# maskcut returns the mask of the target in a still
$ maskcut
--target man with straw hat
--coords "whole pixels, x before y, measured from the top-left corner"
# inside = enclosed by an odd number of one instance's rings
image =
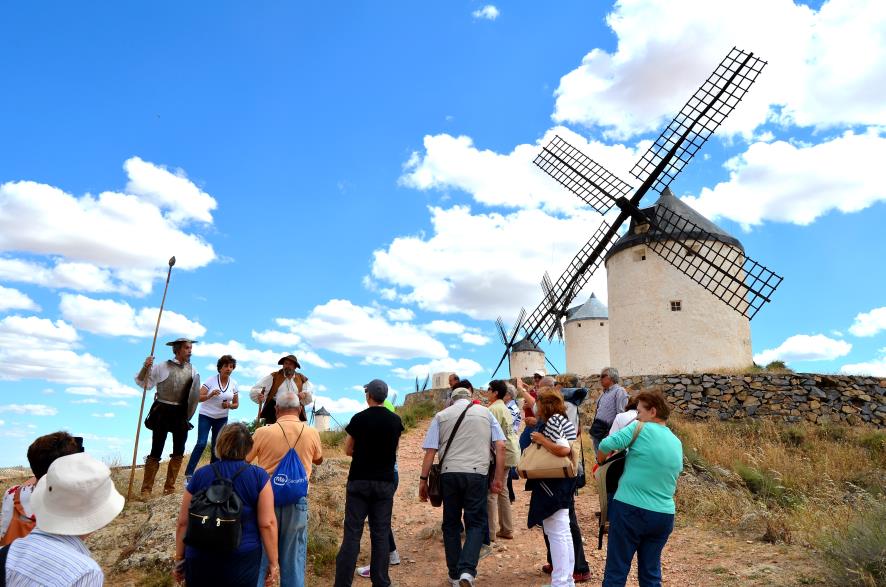
[[[31,497],[31,504],[37,518],[36,529],[26,537],[18,539],[0,553],[0,559],[5,558],[5,584],[9,586],[54,585],[77,585],[81,587],[101,587],[104,582],[104,574],[83,542],[83,538],[109,524],[121,511],[124,505],[124,497],[115,489],[108,467],[85,453],[76,453],[56,459],[38,482]]]
[[[150,495],[160,463],[167,435],[172,433],[173,445],[163,491],[164,495],[174,492],[176,479],[182,463],[188,431],[192,427],[189,422],[194,413],[199,399],[200,379],[198,372],[190,363],[192,346],[196,341],[184,338],[180,338],[165,344],[172,347],[174,359],[155,364],[152,356],[146,359],[142,368],[135,378],[137,385],[146,389],[157,388],[153,404],[145,421],[145,426],[153,431],[152,447],[146,462],[141,492],[142,496]]]
[[[282,368],[262,378],[250,391],[250,398],[259,405],[259,418],[264,419],[266,425],[276,423],[276,394],[283,389],[294,391],[298,399],[298,403],[303,407],[313,402],[312,386],[305,375],[295,370],[301,367],[295,355],[289,354],[279,359],[278,363]]]

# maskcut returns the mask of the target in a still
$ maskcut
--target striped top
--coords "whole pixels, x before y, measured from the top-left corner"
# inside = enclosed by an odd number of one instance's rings
[[[518,433],[522,422],[522,414],[515,400],[510,400],[506,405],[512,416],[512,426],[515,433]]]
[[[546,421],[542,430],[542,434],[549,439],[560,444],[558,441],[563,440],[567,441],[566,445],[577,438],[577,431],[575,426],[563,414],[555,414]]]
[[[99,566],[91,557],[90,552],[79,537],[45,533],[38,528],[25,537],[15,540],[10,546],[6,566],[6,585],[10,587],[32,587],[36,585],[48,587],[64,587],[76,585],[78,587],[101,587],[104,582],[103,572]]]

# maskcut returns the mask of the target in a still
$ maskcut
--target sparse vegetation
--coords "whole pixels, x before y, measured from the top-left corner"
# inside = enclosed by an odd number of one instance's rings
[[[425,400],[411,403],[407,405],[399,406],[396,411],[401,418],[404,428],[408,431],[422,421],[431,417],[439,410],[434,402],[430,400]]]
[[[824,532],[820,539],[819,544],[829,568],[834,584],[847,586],[874,587],[886,584],[886,503],[878,501],[856,516],[844,527],[838,527]]]
[[[328,449],[339,448],[343,443],[347,435],[347,431],[343,430],[331,430],[320,432],[320,437],[323,449]]]

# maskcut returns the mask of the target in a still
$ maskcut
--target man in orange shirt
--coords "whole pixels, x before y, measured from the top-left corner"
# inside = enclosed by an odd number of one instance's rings
[[[313,467],[323,462],[321,442],[317,431],[300,420],[300,400],[295,390],[283,389],[276,394],[276,423],[257,429],[253,436],[254,445],[245,460],[264,468],[272,477],[279,464],[290,448],[294,448],[304,467],[309,478]],[[281,587],[304,587],[306,558],[308,507],[307,496],[292,505],[275,506],[278,528],[278,546]],[[260,584],[264,581],[268,563],[263,554],[259,579]]]

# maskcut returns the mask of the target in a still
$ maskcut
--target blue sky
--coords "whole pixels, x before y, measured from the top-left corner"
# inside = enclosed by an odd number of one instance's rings
[[[538,304],[543,271],[557,275],[601,219],[530,164],[539,147],[557,132],[622,178],[701,82],[734,44],[770,62],[740,107],[671,187],[676,193],[741,240],[750,255],[786,277],[775,298],[752,322],[754,353],[761,360],[783,359],[796,370],[886,375],[886,310],[882,228],[886,207],[879,170],[885,157],[886,9],[881,3],[840,0],[809,5],[780,0],[711,3],[635,1],[483,4],[478,2],[328,4],[203,2],[5,4],[0,10],[5,29],[0,41],[0,356],[0,433],[8,443],[0,465],[21,463],[32,438],[63,427],[86,437],[90,452],[129,462],[140,395],[131,378],[149,351],[169,255],[177,255],[159,342],[182,335],[198,337],[193,363],[208,378],[219,355],[229,351],[241,362],[233,376],[246,389],[284,354],[295,351],[325,404],[341,420],[360,407],[357,385],[384,377],[402,398],[428,372],[454,369],[485,385],[501,353],[492,320]],[[605,296],[605,273],[599,272],[585,292]],[[563,348],[554,343],[548,354],[562,368]],[[236,416],[253,417],[246,404]]]

